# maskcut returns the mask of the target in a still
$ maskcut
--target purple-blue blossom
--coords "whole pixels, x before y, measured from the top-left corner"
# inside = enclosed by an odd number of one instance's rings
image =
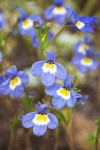
[[[46,110],[48,106],[49,105],[45,104],[40,105],[36,104],[37,112],[32,112],[22,116],[21,119],[22,119],[22,123],[23,127],[28,128],[33,128],[33,133],[37,136],[41,136],[45,134],[47,130],[47,128],[51,129],[55,129],[58,125],[58,121],[55,115],[51,114],[52,113],[47,113],[47,110]]]
[[[54,0],[54,5],[50,6],[45,10],[44,15],[45,19],[51,20],[49,19],[54,19],[56,23],[61,24],[63,24],[65,21],[70,15],[72,11],[72,9],[68,6],[64,5],[64,0]]]
[[[79,17],[77,13],[73,10],[72,13],[71,18],[67,23],[67,25],[72,25],[72,29],[77,29],[83,32],[94,32],[94,28],[93,27],[98,25],[97,20],[98,22],[98,18],[95,16],[90,16],[92,17],[88,16],[85,16]]]
[[[74,52],[77,54],[81,54],[85,55],[87,51],[92,51],[93,49],[93,41],[89,40],[90,35],[89,34],[85,34],[84,37],[83,41],[81,41],[77,42],[74,46]]]
[[[94,53],[91,53],[90,51],[86,53],[86,55],[79,54],[73,57],[71,61],[73,65],[77,67],[80,72],[84,74],[91,70],[92,70],[92,71],[97,69],[99,65],[99,64],[96,57],[92,54]]]
[[[66,105],[69,107],[74,107],[74,106],[76,102],[76,95],[72,88],[73,86],[72,81],[71,83],[73,76],[70,74],[69,73],[66,80],[65,80],[63,85],[59,84],[57,84],[55,83],[54,85],[47,87],[45,91],[47,95],[53,96],[52,103],[52,105],[56,108],[62,108]]]
[[[0,93],[4,95],[8,95],[12,94],[15,98],[18,98],[24,94],[24,85],[26,85],[28,83],[29,79],[28,75],[23,71],[21,71],[17,72],[17,68],[18,67],[14,66],[12,68],[7,70],[6,72],[5,70],[5,75],[4,75],[2,79],[1,77],[1,81],[2,83],[0,85]]]
[[[63,80],[65,79],[67,75],[66,70],[63,66],[55,61],[56,57],[56,55],[54,51],[51,51],[47,52],[46,56],[46,60],[44,61],[40,61],[36,62],[33,64],[31,69],[32,75],[37,77],[42,76],[42,83],[47,86],[50,86],[54,84],[56,78],[61,79],[59,80]]]
[[[18,8],[19,14],[20,12],[20,17],[18,25],[19,30],[22,35],[26,35],[26,34],[32,37],[35,36],[36,36],[36,34],[35,30],[33,26],[33,22],[36,21],[38,21],[40,25],[41,28],[43,25],[43,21],[41,17],[39,15],[35,14],[28,16],[26,12],[21,8]]]

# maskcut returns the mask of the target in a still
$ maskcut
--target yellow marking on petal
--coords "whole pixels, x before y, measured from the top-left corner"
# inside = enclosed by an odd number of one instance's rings
[[[59,92],[61,93],[61,94],[65,96],[69,96],[70,92],[66,89],[62,88],[62,90],[61,88]]]
[[[23,21],[22,25],[24,26],[28,26],[30,22],[30,20],[26,19],[27,20]]]
[[[55,7],[53,11],[53,13],[57,14],[58,13],[64,14],[66,11],[64,7]]]
[[[49,68],[50,64],[48,63],[46,63],[45,66],[46,69]]]
[[[90,63],[88,64],[92,63],[92,59],[88,57],[84,57],[86,58],[83,58],[83,61],[86,63]]]
[[[45,122],[49,119],[48,118],[47,116],[43,114],[44,115],[40,114],[38,116],[37,114],[36,120],[40,122]]]
[[[55,65],[54,64],[50,64],[50,68],[53,69],[54,69]]]
[[[88,50],[89,49],[89,45],[87,44],[82,44],[80,47],[84,50]]]
[[[13,86],[17,83],[19,82],[19,78],[17,77],[16,77],[10,81],[10,85]]]

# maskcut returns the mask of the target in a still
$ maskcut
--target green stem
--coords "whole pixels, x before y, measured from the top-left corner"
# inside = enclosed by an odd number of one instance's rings
[[[100,124],[97,129],[96,135],[95,146],[95,150],[99,150],[99,144],[100,132]]]
[[[52,40],[44,47],[43,51],[51,45],[56,39],[64,29],[66,26],[64,24],[62,27]]]

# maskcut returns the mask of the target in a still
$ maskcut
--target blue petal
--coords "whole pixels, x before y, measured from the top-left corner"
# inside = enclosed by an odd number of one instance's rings
[[[97,60],[96,59],[92,59],[93,63],[92,65],[88,67],[90,71],[91,70],[96,70],[99,66],[99,64]]]
[[[70,90],[70,94],[71,98],[70,99],[66,101],[66,105],[69,107],[74,107],[74,106],[76,102],[76,95],[74,91],[72,90]]]
[[[44,104],[40,105],[36,104],[35,105],[39,113],[46,113],[46,112],[48,105],[49,104]]]
[[[11,78],[15,76],[16,76],[17,72],[17,68],[14,64],[14,66],[6,71],[5,72],[6,75],[10,78]]]
[[[0,85],[5,81],[3,76],[0,76]]]
[[[44,17],[47,19],[52,19],[53,17],[54,16],[52,12],[53,12],[54,6],[51,6],[47,8],[44,13]]]
[[[7,80],[0,85],[0,93],[4,95],[8,95],[11,94],[12,91],[9,86],[10,82],[10,79]]]
[[[55,80],[55,74],[52,74],[48,72],[49,73],[43,73],[42,76],[42,83],[47,86],[50,86],[54,84]]]
[[[29,81],[29,77],[26,72],[22,71],[20,71],[20,73],[19,71],[17,75],[21,80],[22,85],[23,84],[27,84]]]
[[[52,86],[50,86],[45,89],[46,94],[52,96],[54,96],[55,95],[57,90],[60,89],[61,85],[59,84],[55,84]]]
[[[34,118],[36,113],[34,112],[30,112],[32,113],[29,113],[25,115],[21,116],[22,122],[23,127],[27,128],[31,128],[33,125],[32,119]]]
[[[58,121],[55,115],[51,114],[52,113],[47,113],[48,117],[49,117],[50,121],[47,126],[49,129],[55,129],[58,125]]]
[[[24,93],[24,87],[21,85],[17,86],[13,91],[13,93],[12,93],[15,98],[17,98],[21,97]]]
[[[2,53],[0,51],[0,62],[2,62]]]
[[[64,86],[70,88],[71,88],[72,84],[71,83],[73,76],[74,75],[68,74],[67,78],[64,82]]]
[[[46,57],[46,61],[50,61],[50,60],[54,62],[55,62],[56,56],[55,52],[53,51],[49,51],[48,53],[47,51]]]
[[[48,34],[48,41],[51,41],[53,39],[54,35],[53,33],[49,31]]]
[[[0,23],[0,28],[1,28],[5,25],[6,19],[6,17],[1,11],[0,16],[1,16]]]
[[[73,57],[71,61],[73,65],[78,66],[80,64],[80,60],[81,60],[83,56],[81,55],[77,55]]]
[[[45,125],[39,125],[41,126],[37,125],[34,124],[33,128],[33,132],[36,136],[40,136],[44,135],[47,129],[47,126]]]
[[[76,10],[72,10],[72,15],[75,20],[79,19],[78,18],[78,16],[76,12],[74,11]]]
[[[56,76],[57,78],[61,80],[65,80],[67,76],[67,71],[66,70],[61,64],[57,63],[56,64],[57,69]]]
[[[39,62],[35,62],[32,66],[31,71],[32,75],[37,77],[41,75],[43,71],[42,68],[42,67],[45,62],[43,61],[37,61]]]
[[[36,36],[33,36],[32,39],[32,44],[34,47],[38,47],[40,43],[39,44],[38,40]]]
[[[55,108],[63,108],[66,102],[66,100],[61,97],[57,95],[55,95],[52,100],[52,103]]]
[[[27,18],[27,14],[22,8],[18,8],[18,10],[20,14],[22,20],[25,20],[23,19]]]
[[[54,4],[60,6],[58,5],[63,5],[64,1],[65,0],[54,0]]]
[[[66,14],[62,15],[55,15],[54,18],[55,22],[56,22],[61,25],[65,22],[65,19],[67,19]]]

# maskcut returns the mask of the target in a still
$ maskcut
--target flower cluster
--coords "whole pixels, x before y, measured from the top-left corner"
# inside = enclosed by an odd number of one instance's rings
[[[85,103],[89,97],[87,95],[83,96],[78,92],[73,81],[74,76],[72,74],[68,73],[65,67],[56,61],[56,55],[53,50],[46,53],[46,59],[40,61],[34,62],[31,68],[31,72],[33,76],[37,77],[41,76],[41,80],[42,84],[46,86],[45,93],[48,95],[53,97],[52,100],[53,109],[60,109],[66,106],[69,108],[74,106],[78,103]],[[70,7],[65,5],[63,0],[53,0],[54,4],[46,9],[44,13],[44,18],[48,20],[53,20],[60,25],[64,24],[67,25],[71,25],[73,29],[77,29],[82,32],[94,32],[94,28],[97,24],[98,18],[94,16],[85,16],[79,17],[77,13]],[[22,36],[27,35],[31,38],[33,46],[36,47],[40,46],[41,50],[41,58],[45,51],[49,44],[50,46],[49,41],[54,37],[53,33],[49,31],[51,24],[44,26],[44,22],[41,16],[34,14],[29,16],[22,8],[18,8],[20,15],[19,19],[18,24],[19,31]],[[47,128],[51,129],[55,129],[58,125],[58,121],[55,115],[47,112],[47,108],[49,108],[49,104],[42,104],[40,105],[36,104],[37,112],[31,112],[27,114],[21,116],[22,123],[23,127],[28,128],[33,128],[33,133],[38,136],[41,136],[45,134],[47,130]],[[72,59],[72,64],[79,68],[80,73],[85,73],[90,70],[95,70],[98,68],[99,64],[97,60],[97,56],[94,52],[93,43],[89,38],[89,34],[86,34],[83,41],[76,43],[74,47],[74,51],[76,55]],[[29,80],[29,76],[23,71],[17,71],[17,67],[13,65],[13,67],[7,70],[4,75],[0,76],[0,94],[4,95],[8,95],[12,94],[15,98],[19,98],[24,94],[25,90],[25,86]],[[0,11],[0,27],[4,26],[6,19],[5,15]],[[54,41],[56,37],[60,34],[62,30],[60,30],[53,40]],[[0,51],[0,63],[2,60],[2,54]],[[57,81],[62,80],[59,82]]]
[[[93,42],[89,40],[89,36],[87,33],[84,37],[84,41],[79,41],[79,42],[75,44],[74,49],[74,50],[76,54],[72,59],[72,64],[78,68],[81,73],[85,73],[89,71],[90,70],[96,70],[98,68],[99,64],[97,60],[97,57],[99,56],[97,56],[95,51],[93,47]]]
[[[28,83],[29,79],[28,75],[23,71],[19,71],[17,74],[17,68],[18,67],[14,66],[12,68],[7,70],[6,72],[5,70],[5,74],[4,76],[0,76],[0,94],[6,95],[10,95],[11,94],[16,98],[18,98],[24,94],[24,85]]]

